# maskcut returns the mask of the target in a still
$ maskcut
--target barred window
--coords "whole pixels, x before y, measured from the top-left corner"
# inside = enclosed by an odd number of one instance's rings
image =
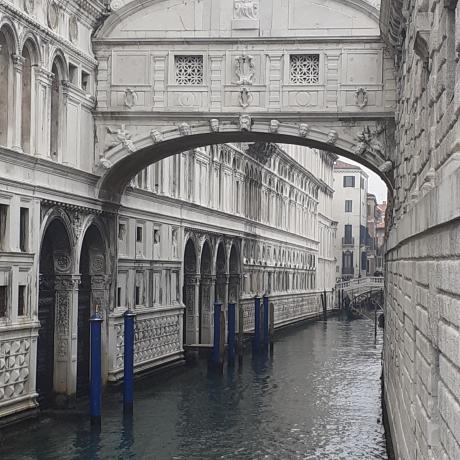
[[[176,85],[203,85],[203,56],[199,55],[175,55],[175,65]]]
[[[293,84],[312,84],[319,83],[319,54],[296,54],[294,55],[290,55],[290,82]]]

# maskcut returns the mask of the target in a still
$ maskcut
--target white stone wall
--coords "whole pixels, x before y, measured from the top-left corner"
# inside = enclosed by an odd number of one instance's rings
[[[460,189],[460,174],[458,152],[460,77],[458,59],[459,30],[457,1],[406,2],[402,11],[400,2],[384,0],[382,4],[382,31],[394,51],[397,70],[398,109],[396,119],[396,189],[393,200],[386,267],[386,312],[384,361],[385,397],[390,416],[390,424],[398,459],[456,459],[460,457],[460,379],[459,288],[459,209],[457,196]]]

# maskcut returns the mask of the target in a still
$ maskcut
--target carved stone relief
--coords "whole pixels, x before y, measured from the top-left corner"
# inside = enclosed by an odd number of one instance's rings
[[[368,100],[368,96],[367,91],[363,88],[362,87],[357,89],[355,94],[356,106],[362,109],[367,106]]]
[[[106,136],[106,140],[105,151],[109,150],[120,145],[120,144],[126,147],[129,151],[134,152],[134,145],[131,139],[132,136],[129,131],[126,131],[125,124],[121,124],[120,128],[115,128],[107,127],[106,130],[109,136]]]
[[[259,1],[253,0],[235,0],[234,7],[234,17],[237,19],[248,19],[257,20],[259,17]]]
[[[126,88],[124,94],[124,105],[130,109],[134,107],[137,103],[137,98],[138,100],[137,93],[130,88]]]
[[[51,29],[55,30],[57,28],[59,21],[59,7],[55,0],[50,0],[48,4],[47,15],[47,19],[48,25]]]

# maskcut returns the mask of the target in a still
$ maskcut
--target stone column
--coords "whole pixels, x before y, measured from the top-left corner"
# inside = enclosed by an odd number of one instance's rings
[[[54,390],[58,393],[69,395],[74,394],[76,390],[77,360],[77,332],[76,325],[77,321],[78,299],[78,287],[80,280],[80,275],[66,274],[55,275],[55,339]]]
[[[69,96],[70,84],[69,80],[61,80],[62,94],[62,106],[60,109],[60,115],[61,119],[60,130],[61,131],[60,138],[60,153],[58,150],[58,157],[61,156],[61,160],[63,164],[72,164],[67,157],[67,108]]]
[[[22,105],[22,72],[25,59],[21,55],[13,54],[12,56],[14,72],[13,93],[13,106],[14,110],[13,121],[13,127],[12,148],[18,152],[22,152],[21,137],[21,131],[22,117],[21,113]]]
[[[186,312],[186,344],[194,344],[198,343],[198,330],[199,312],[197,307],[199,300],[199,277],[196,275],[188,275],[185,280],[185,292],[186,300],[185,298]]]
[[[53,74],[42,67],[36,69],[35,73],[36,79],[36,100],[35,123],[35,154],[40,157],[46,158],[50,158],[49,137],[49,120],[51,109],[51,98],[50,96]]]

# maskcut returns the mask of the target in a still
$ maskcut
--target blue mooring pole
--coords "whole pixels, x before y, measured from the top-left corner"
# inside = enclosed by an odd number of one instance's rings
[[[220,346],[221,324],[221,314],[222,304],[218,302],[214,302],[214,337],[212,353],[212,363],[217,366],[220,361]]]
[[[235,341],[236,333],[236,306],[233,302],[228,305],[228,361],[229,365],[234,364],[235,360],[236,350],[236,339]]]
[[[91,425],[96,426],[101,426],[101,386],[102,382],[101,375],[101,331],[102,319],[97,312],[90,319],[90,388],[90,413]]]
[[[123,408],[125,413],[131,414],[133,410],[133,397],[134,375],[134,331],[135,313],[128,309],[124,314],[124,370],[123,393]]]
[[[263,340],[264,347],[265,351],[268,347],[269,343],[269,299],[267,295],[263,295]]]
[[[254,304],[254,332],[253,347],[254,351],[258,351],[260,346],[260,297],[256,296],[255,295]]]

